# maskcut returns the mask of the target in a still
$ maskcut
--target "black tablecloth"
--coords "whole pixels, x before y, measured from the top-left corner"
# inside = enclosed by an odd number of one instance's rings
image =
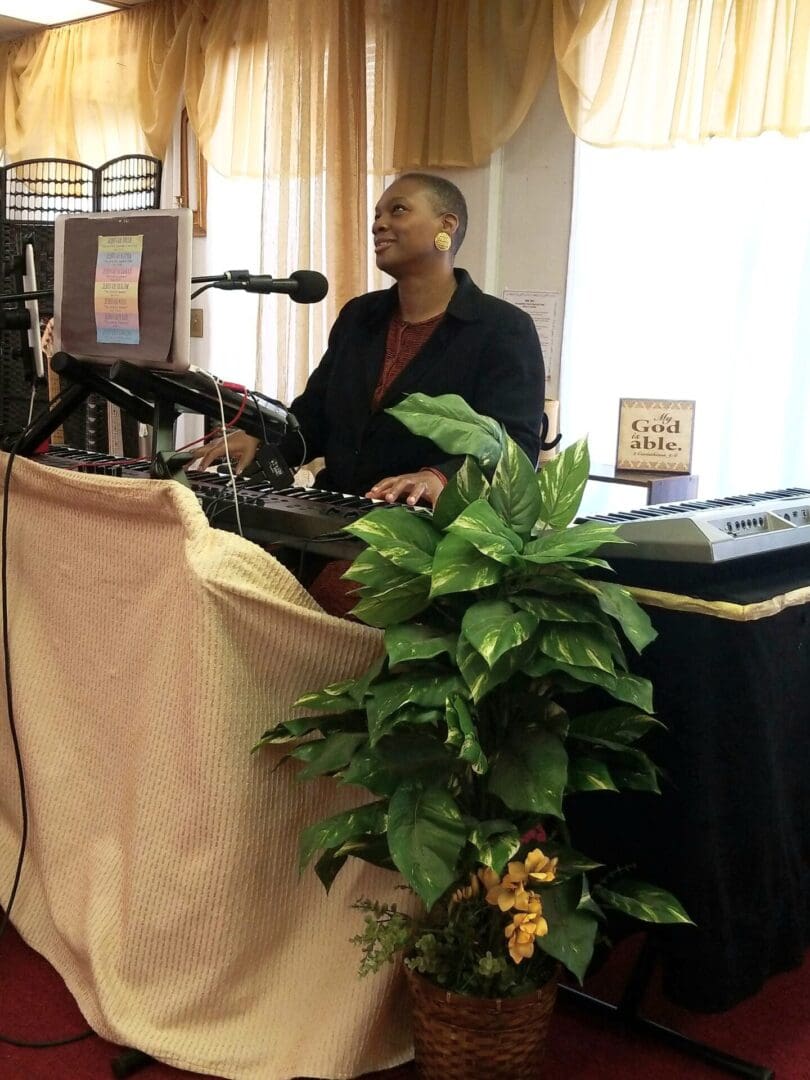
[[[581,795],[580,800],[604,798],[606,814],[595,831],[592,801],[583,822],[590,834],[588,853],[614,860],[637,859],[640,875],[675,892],[698,926],[669,928],[655,934],[662,950],[665,992],[674,1002],[701,1011],[722,1010],[755,993],[769,976],[799,964],[810,941],[810,603],[799,603],[767,617],[744,621],[649,607],[659,637],[632,666],[653,681],[656,712],[669,731],[648,740],[645,746],[665,771],[661,795]],[[747,560],[722,576],[684,567],[676,591],[738,602],[776,596],[810,583],[810,557],[798,551],[789,559]],[[619,580],[672,590],[672,576],[664,566],[625,564],[620,568]],[[586,804],[572,808],[576,819]]]

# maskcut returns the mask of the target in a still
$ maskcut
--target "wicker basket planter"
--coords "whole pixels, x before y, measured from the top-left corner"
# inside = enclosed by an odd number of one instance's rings
[[[463,996],[443,990],[417,973],[408,970],[407,974],[413,1009],[413,1022],[416,1066],[421,1080],[470,1080],[474,1077],[485,1077],[489,1080],[535,1080],[542,1075],[542,1062],[547,1032],[557,993],[557,975],[541,988],[522,997],[503,1000]]]

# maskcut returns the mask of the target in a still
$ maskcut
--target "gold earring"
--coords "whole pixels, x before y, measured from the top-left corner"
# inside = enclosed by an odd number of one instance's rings
[[[452,242],[450,235],[445,231],[443,230],[438,232],[434,238],[434,246],[438,251],[445,252],[451,248]]]

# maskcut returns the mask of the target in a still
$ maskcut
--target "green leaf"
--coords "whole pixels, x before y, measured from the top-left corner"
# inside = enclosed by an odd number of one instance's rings
[[[460,759],[469,763],[476,774],[486,773],[488,766],[487,759],[480,745],[476,728],[469,709],[464,699],[456,694],[448,701],[445,712],[445,718],[448,730],[447,744],[458,748],[458,755]]]
[[[343,680],[318,691],[308,692],[299,697],[294,703],[295,707],[321,710],[331,713],[339,713],[357,709],[358,703],[349,692],[354,685],[355,680]]]
[[[543,622],[566,622],[585,623],[592,622],[601,625],[604,617],[588,599],[580,599],[573,597],[567,597],[563,600],[556,600],[548,597],[523,594],[510,597],[511,603],[520,608],[534,613]]]
[[[541,727],[527,726],[517,731],[514,726],[509,731],[505,744],[490,763],[488,790],[500,798],[510,810],[548,814],[562,819],[562,799],[567,780],[568,758],[562,739],[556,734]]]
[[[571,760],[568,772],[568,781],[567,790],[571,792],[578,792],[604,790],[619,791],[606,764],[596,759],[583,756],[577,756]]]
[[[515,671],[519,670],[525,658],[523,647],[519,647],[504,655],[491,667],[472,644],[462,636],[458,642],[456,662],[469,690],[472,701],[476,703],[495,688],[505,682]]]
[[[470,505],[452,522],[447,527],[447,533],[469,542],[478,551],[490,558],[507,565],[513,563],[523,547],[523,543],[519,535],[506,525],[487,501],[480,499]]]
[[[566,623],[556,623],[541,627],[536,638],[538,647],[544,654],[567,665],[578,667],[593,667],[613,675],[615,671],[610,644],[606,642],[603,635],[591,625],[577,625]]]
[[[504,570],[503,566],[481,554],[473,545],[455,535],[446,535],[437,547],[434,559],[430,590],[431,598],[441,595],[475,590],[497,583],[502,577]]]
[[[541,845],[543,852],[550,858],[556,856],[559,860],[556,876],[558,881],[562,882],[575,875],[582,875],[603,865],[578,851],[564,844],[551,840],[545,840]]]
[[[610,888],[601,885],[594,888],[594,894],[601,904],[612,907],[635,918],[649,922],[663,924],[694,924],[678,900],[666,890],[626,877],[618,880],[612,879]]]
[[[580,904],[585,886],[584,879],[580,877],[572,877],[568,881],[542,889],[543,914],[548,924],[548,935],[536,939],[536,945],[549,955],[558,960],[582,982],[592,959],[598,920],[593,912]]]
[[[392,796],[389,804],[388,827],[389,848],[394,862],[409,884],[429,908],[436,902],[459,877],[458,859],[467,838],[467,830],[455,801],[448,792],[440,788],[424,788],[420,783],[407,781],[399,786]]]
[[[374,557],[378,562],[373,579],[364,584],[360,591],[360,598],[352,610],[353,615],[369,625],[383,627],[401,622],[419,613],[429,605],[430,579],[427,575],[415,574],[389,563],[376,552],[368,551],[362,554],[343,576],[354,580],[357,564],[363,556]]]
[[[462,633],[467,640],[471,642],[491,668],[506,653],[529,639],[536,628],[538,620],[532,613],[525,611],[518,611],[505,601],[485,600],[474,604],[464,613],[461,626]]]
[[[433,627],[412,623],[405,623],[387,627],[385,631],[384,642],[390,665],[394,666],[401,663],[434,658],[442,653],[455,654],[457,639],[455,634],[442,634]]]
[[[444,718],[444,711],[437,709],[425,709],[413,706],[407,706],[382,719],[376,714],[368,716],[368,726],[369,742],[371,746],[375,746],[379,741],[398,727],[411,726],[431,725],[436,726],[440,720]]]
[[[491,418],[479,415],[458,395],[450,394],[433,397],[420,393],[414,393],[407,396],[404,401],[386,411],[397,418],[413,433],[427,438],[447,453],[454,455],[470,455],[485,467],[494,467],[501,454],[501,429],[499,424]]]
[[[657,632],[652,626],[649,616],[638,604],[627,589],[614,583],[582,579],[582,586],[595,596],[603,612],[619,622],[625,635],[637,652],[641,653],[642,649],[657,637]]]
[[[490,486],[485,476],[472,458],[467,457],[462,465],[448,481],[437,502],[433,512],[433,524],[440,529],[444,529],[469,505],[479,499],[487,497]]]
[[[540,513],[541,502],[538,478],[533,466],[526,453],[507,435],[504,439],[504,448],[494,474],[488,500],[501,519],[522,538],[528,537]]]
[[[398,728],[373,747],[360,748],[340,777],[341,783],[364,787],[375,795],[390,796],[404,779],[420,779],[427,787],[446,783],[457,760],[446,750],[438,735],[425,738],[425,733],[416,733]]]
[[[432,566],[433,554],[442,534],[428,520],[403,507],[396,507],[374,509],[342,530],[353,534],[396,566],[416,574],[430,574]]]
[[[596,741],[606,741],[629,745],[645,735],[653,728],[665,729],[664,725],[652,716],[631,707],[621,706],[597,712],[571,716],[570,735],[577,737],[586,736]]]
[[[595,522],[584,522],[564,529],[550,530],[540,534],[538,538],[527,543],[523,548],[522,557],[527,560],[539,564],[549,564],[569,560],[576,556],[587,555],[614,538],[618,526]]]
[[[648,679],[625,674],[613,675],[600,669],[570,665],[543,655],[537,655],[524,661],[521,670],[532,678],[554,678],[558,672],[577,682],[601,686],[617,699],[636,706],[644,712],[652,712],[652,686]]]
[[[548,526],[562,528],[570,524],[576,516],[588,478],[590,462],[586,440],[580,440],[567,448],[560,454],[544,464],[540,474],[541,507],[538,520]]]
[[[293,750],[289,756],[306,763],[306,767],[299,772],[298,779],[310,779],[316,776],[335,772],[344,767],[351,759],[356,749],[367,740],[367,733],[331,733],[327,738],[306,743]]]
[[[348,841],[336,848],[326,850],[317,861],[314,867],[315,871],[328,893],[335,878],[349,857],[354,857],[383,868],[392,870],[396,869],[391,859],[386,837],[382,836],[365,835],[356,840]]]
[[[370,725],[380,722],[408,703],[429,708],[444,708],[451,695],[465,692],[466,686],[461,676],[455,672],[433,675],[421,676],[400,675],[393,679],[378,683],[371,689],[367,710]]]
[[[335,848],[348,840],[368,833],[379,834],[385,832],[387,820],[384,803],[380,801],[345,811],[316,823],[302,830],[299,843],[300,865],[301,870],[307,865],[316,851],[326,848]]]
[[[608,760],[611,773],[618,787],[624,789],[660,793],[660,788],[658,782],[658,770],[646,753],[636,748],[628,748],[618,753],[609,752]]]
[[[521,843],[519,833],[512,823],[503,819],[477,822],[469,834],[469,842],[476,850],[478,861],[501,875],[507,863],[519,850]]]
[[[315,872],[328,893],[336,877],[348,858],[348,854],[336,854],[340,849],[326,849],[314,865]]]
[[[347,731],[366,732],[366,715],[358,709],[353,712],[332,716],[317,715],[286,721],[265,732],[252,749],[255,750],[263,746],[299,740],[306,735],[316,731],[325,736],[334,731]]]

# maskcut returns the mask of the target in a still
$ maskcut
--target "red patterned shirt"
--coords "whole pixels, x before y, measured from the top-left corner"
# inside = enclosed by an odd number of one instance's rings
[[[404,370],[429,339],[444,317],[444,312],[422,322],[410,323],[404,321],[397,311],[391,319],[387,335],[385,357],[372,401],[372,407],[376,410],[389,387]]]

